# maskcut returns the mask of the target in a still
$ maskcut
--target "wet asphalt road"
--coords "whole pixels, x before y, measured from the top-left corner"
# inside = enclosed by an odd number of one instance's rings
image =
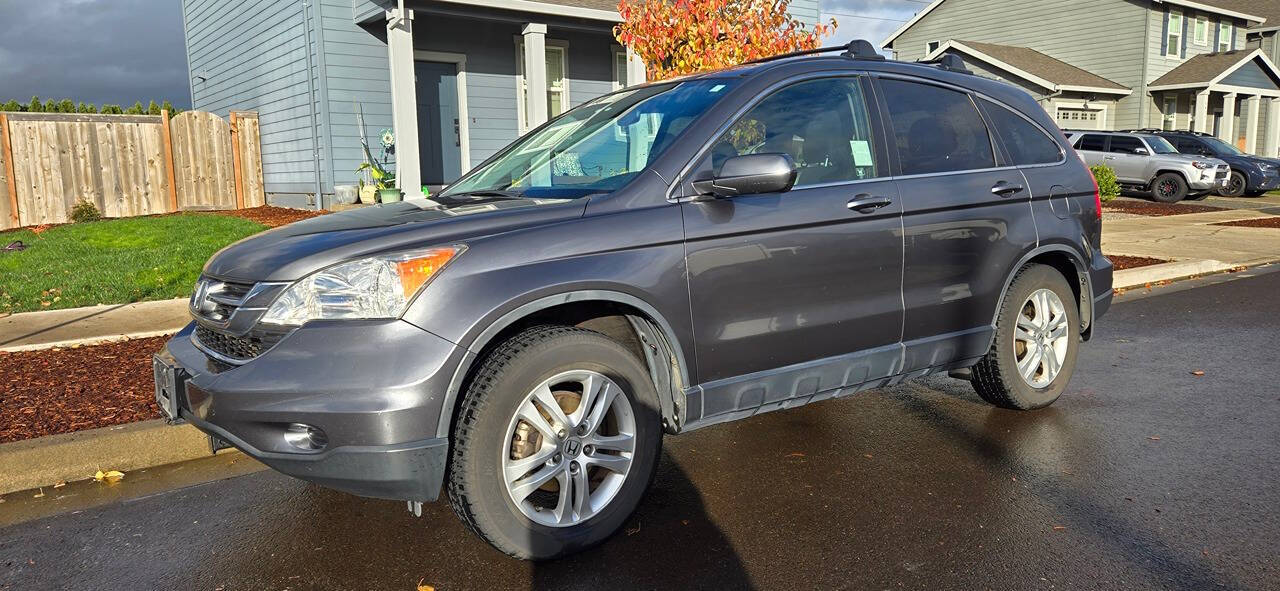
[[[1029,414],[999,410],[982,404],[964,382],[937,378],[668,438],[657,484],[625,529],[600,549],[555,563],[531,564],[507,559],[468,534],[443,502],[426,507],[422,519],[411,518],[401,503],[355,498],[265,471],[177,490],[137,492],[143,496],[0,528],[0,589],[414,589],[420,580],[439,589],[633,589],[735,588],[964,589],[1280,589],[1280,315],[1280,272],[1261,276],[1119,302],[1082,353],[1068,393],[1052,408]]]

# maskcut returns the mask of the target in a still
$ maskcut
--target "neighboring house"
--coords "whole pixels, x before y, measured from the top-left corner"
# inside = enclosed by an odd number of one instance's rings
[[[1069,3],[1016,0],[935,0],[882,42],[902,60],[932,59],[944,53],[960,54],[975,73],[1014,83],[1032,94],[1063,128],[1111,130],[1137,128],[1187,129],[1215,134],[1247,151],[1268,156],[1280,154],[1280,71],[1276,66],[1277,48],[1276,35],[1280,28],[1280,0],[1077,0]]]
[[[387,127],[397,131],[396,162],[401,186],[409,196],[419,194],[422,184],[434,188],[449,183],[528,130],[572,107],[618,88],[644,81],[643,64],[616,42],[611,30],[619,20],[615,0],[273,0],[252,3],[217,0],[183,0],[193,108],[224,114],[231,110],[257,110],[261,123],[264,181],[273,204],[304,205],[316,194],[332,194],[336,185],[356,184],[356,169],[363,160],[356,112],[362,112],[370,148],[378,156],[378,132]],[[817,0],[798,0],[792,4],[792,15],[812,25],[818,21]]]

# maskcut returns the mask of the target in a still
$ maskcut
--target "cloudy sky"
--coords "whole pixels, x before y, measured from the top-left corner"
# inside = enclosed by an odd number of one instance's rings
[[[181,107],[189,107],[190,99],[187,80],[180,0],[0,0],[0,103],[12,98],[26,104],[34,94],[46,100],[67,98],[96,104],[113,103],[128,106],[135,101],[168,100]],[[822,0],[823,20],[834,18],[840,24],[832,41],[839,44],[860,36],[877,43],[927,4],[928,0]]]

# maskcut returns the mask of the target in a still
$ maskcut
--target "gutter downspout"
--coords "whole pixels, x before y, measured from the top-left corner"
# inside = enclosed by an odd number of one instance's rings
[[[1145,25],[1144,29],[1143,58],[1139,90],[1139,119],[1137,128],[1142,129],[1148,127],[1147,115],[1148,103],[1149,99],[1147,90],[1148,80],[1148,68],[1151,56],[1150,46],[1151,20],[1151,11],[1144,11]]]
[[[315,169],[315,210],[322,210],[322,176],[317,107],[318,98],[316,94],[315,81],[316,75],[312,52],[312,39],[309,16],[310,3],[306,0],[302,1],[301,5],[304,29],[305,48],[308,80],[308,95],[310,110],[314,165]],[[317,46],[316,51],[321,50]]]

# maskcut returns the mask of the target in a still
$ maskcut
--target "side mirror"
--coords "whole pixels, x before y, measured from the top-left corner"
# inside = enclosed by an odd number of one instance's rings
[[[730,197],[744,195],[784,192],[791,189],[797,179],[797,169],[792,159],[786,154],[773,153],[736,156],[725,160],[719,173],[709,178],[694,180],[692,184],[698,195],[716,197]]]
[[[1134,154],[1144,156],[1149,154],[1148,149],[1144,148],[1139,147],[1139,148],[1134,149]]]

